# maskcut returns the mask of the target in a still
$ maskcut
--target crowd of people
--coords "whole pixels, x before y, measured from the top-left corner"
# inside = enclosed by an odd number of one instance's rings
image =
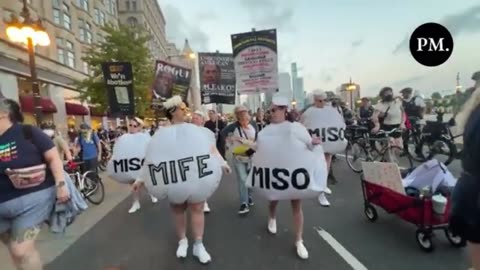
[[[117,137],[127,133],[133,134],[143,132],[152,135],[163,126],[185,124],[187,113],[185,103],[177,103],[165,107],[166,119],[157,127],[146,128],[143,120],[137,117],[131,117],[127,127],[121,127],[113,131],[101,130],[95,131],[87,124],[81,124],[79,132],[69,129],[67,142],[59,136],[54,125],[46,123],[38,127],[23,124],[23,119],[18,103],[2,98],[0,102],[0,233],[2,241],[8,247],[13,261],[18,269],[41,269],[40,257],[35,247],[35,241],[42,225],[52,210],[56,201],[66,202],[70,195],[65,186],[62,160],[70,161],[78,157],[83,161],[85,170],[96,170],[102,155]],[[368,98],[363,98],[358,112],[353,112],[342,102],[335,98],[329,99],[324,91],[314,91],[312,105],[302,111],[289,110],[289,100],[277,95],[266,112],[260,109],[253,116],[245,106],[234,107],[234,122],[228,123],[214,110],[208,111],[208,121],[202,111],[193,112],[189,121],[193,124],[211,131],[212,141],[225,172],[234,171],[237,178],[239,207],[238,214],[245,215],[251,211],[254,204],[253,192],[246,184],[259,134],[270,125],[283,125],[294,122],[297,129],[305,129],[302,125],[313,111],[331,107],[336,108],[346,125],[367,125],[373,134],[381,130],[405,129],[413,118],[422,121],[425,105],[421,97],[413,94],[411,87],[400,90],[402,97],[394,97],[393,88],[385,87],[379,91],[380,101],[372,106]],[[454,193],[454,203],[452,217],[452,226],[458,234],[465,236],[471,248],[474,268],[480,269],[480,179],[477,163],[480,151],[480,91],[476,91],[460,115],[459,125],[464,132],[464,156],[462,162],[464,171]],[[188,241],[186,235],[186,210],[190,208],[195,243],[192,253],[203,263],[211,262],[211,257],[202,243],[204,227],[204,213],[212,211],[206,201],[191,203],[171,204],[179,242],[175,256],[182,258],[187,257]],[[299,258],[308,259],[308,251],[303,242],[303,215],[300,198],[291,201],[295,228],[295,245]],[[139,192],[143,185],[141,179],[132,179],[133,204],[128,213],[135,213],[140,209]],[[271,234],[277,234],[276,209],[278,201],[270,201],[267,228]],[[320,194],[318,201],[323,206],[330,206],[327,196],[332,191],[327,187]],[[403,147],[401,132],[391,134],[391,143]],[[305,144],[309,147],[322,144],[320,137],[312,136]],[[331,163],[335,153],[325,153],[325,160],[332,176]],[[151,195],[151,202],[155,203],[159,200]],[[231,156],[232,171],[227,160]]]

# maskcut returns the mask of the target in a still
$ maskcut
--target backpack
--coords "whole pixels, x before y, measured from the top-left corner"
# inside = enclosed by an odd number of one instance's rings
[[[406,113],[408,117],[418,117],[420,118],[421,116],[420,111],[421,113],[421,108],[415,104],[415,103],[417,96],[414,96],[409,102],[403,101],[403,104],[404,110]]]
[[[80,150],[78,154],[78,157],[81,159],[83,159],[83,144],[81,143],[83,140],[83,136],[80,134],[79,133],[78,140],[78,145],[80,146]],[[97,148],[97,144],[99,139],[99,137],[97,141],[95,138],[95,136],[92,132],[92,139],[96,148]],[[97,150],[98,152],[98,149]]]

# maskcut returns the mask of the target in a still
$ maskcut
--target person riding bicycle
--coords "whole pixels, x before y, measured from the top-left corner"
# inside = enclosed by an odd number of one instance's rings
[[[102,148],[100,140],[88,124],[84,123],[80,125],[80,133],[75,142],[75,148],[78,152],[78,156],[83,162],[83,172],[90,171],[97,172],[98,161],[101,160],[102,152]]]
[[[364,96],[361,100],[361,105],[359,109],[358,116],[358,121],[359,125],[368,126],[371,130],[374,126],[372,121],[372,117],[375,109],[374,108],[371,104],[369,98],[365,97]]]
[[[380,129],[387,132],[396,129],[404,129],[405,125],[404,113],[402,103],[401,101],[393,97],[393,89],[390,87],[383,87],[379,93],[380,99],[379,103],[375,107],[375,111],[373,114],[372,119],[374,123],[374,127],[371,133],[376,134]],[[392,141],[393,144],[399,147],[403,147],[402,138],[402,134],[399,130],[398,132],[394,132],[389,135],[393,140]]]

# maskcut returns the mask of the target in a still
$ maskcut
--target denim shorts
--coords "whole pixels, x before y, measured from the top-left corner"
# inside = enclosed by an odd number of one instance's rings
[[[49,219],[56,201],[56,187],[49,187],[49,188],[38,191],[1,203],[0,204],[0,234],[9,233],[11,239],[20,239],[24,240],[28,238],[27,234],[38,234],[40,227],[45,221]]]

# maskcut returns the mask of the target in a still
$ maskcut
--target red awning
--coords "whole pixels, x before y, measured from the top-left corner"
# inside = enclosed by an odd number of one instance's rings
[[[87,108],[80,104],[67,102],[65,103],[66,113],[67,115],[71,115],[82,116],[89,115],[89,112]]]
[[[32,113],[34,112],[34,107],[35,109],[34,102],[34,97],[31,95],[21,95],[19,98],[21,108],[23,112]],[[55,105],[49,98],[45,97],[41,97],[40,102],[40,104],[42,108],[42,112],[45,113],[56,113],[57,109]]]
[[[107,116],[106,112],[103,112],[96,107],[92,106],[89,106],[90,115],[96,117],[102,117]]]

